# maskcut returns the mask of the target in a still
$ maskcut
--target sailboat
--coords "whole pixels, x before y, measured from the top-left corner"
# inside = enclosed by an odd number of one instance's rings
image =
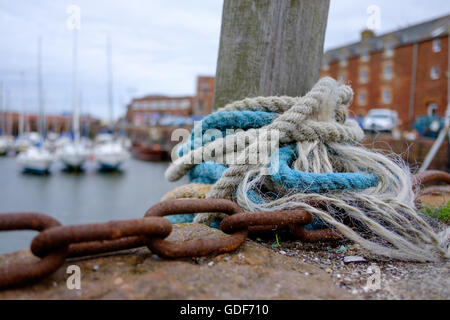
[[[43,148],[41,148],[42,140],[45,136],[45,119],[43,99],[42,90],[42,52],[41,37],[38,40],[38,99],[40,115],[39,118],[39,128],[41,139],[41,141],[34,146],[28,148],[17,156],[17,163],[21,165],[26,172],[30,172],[40,174],[48,173],[53,162],[54,158],[50,152]]]
[[[0,82],[0,106],[1,124],[0,131],[1,129],[0,142],[0,155],[2,156],[7,154],[9,147],[10,143],[8,138],[5,133],[6,133],[5,126],[5,120],[6,113],[3,112],[3,84],[4,83]]]
[[[122,163],[130,158],[130,154],[124,146],[122,142],[117,140],[112,133],[108,134],[103,134],[97,135],[97,145],[94,149],[94,156],[99,164],[101,170],[118,170]],[[110,39],[108,36],[107,43],[107,52],[108,74],[108,94],[109,116],[109,122],[110,132],[113,132],[113,98],[112,89],[113,85],[112,80],[112,69],[111,48]]]
[[[6,155],[13,148],[14,138],[12,134],[12,114],[10,108],[9,101],[10,103],[9,96],[9,91],[6,89],[4,93],[3,88],[3,84],[1,81],[0,86],[0,113],[2,113],[2,122],[0,140],[0,155]],[[8,112],[5,112],[6,108],[8,108]],[[5,96],[3,100],[3,92]],[[4,100],[4,105],[3,103]]]
[[[9,144],[7,140],[2,136],[0,136],[0,156],[3,156],[7,154],[9,148]]]
[[[76,28],[72,31],[74,36],[73,41],[73,74],[72,107],[73,110],[72,119],[73,141],[65,144],[57,153],[58,159],[64,163],[66,169],[76,171],[80,170],[85,162],[89,157],[89,150],[84,146],[86,145],[80,143],[79,114],[79,109],[77,87],[77,30]]]

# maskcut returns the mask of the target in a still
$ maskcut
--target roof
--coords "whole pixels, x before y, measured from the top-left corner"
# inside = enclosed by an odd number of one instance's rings
[[[138,98],[134,98],[133,101],[155,100],[177,100],[192,99],[195,97],[191,96],[171,96],[155,94],[156,95],[149,95],[142,97]]]
[[[375,52],[383,50],[385,43],[392,43],[393,46],[396,47],[419,42],[429,39],[440,37],[448,33],[448,27],[450,24],[450,14],[447,15],[391,32],[386,33],[365,39],[361,41],[335,48],[326,51],[325,56],[330,63],[339,59],[342,53],[345,53],[347,58],[349,58],[360,55],[362,48],[367,48],[369,52]]]

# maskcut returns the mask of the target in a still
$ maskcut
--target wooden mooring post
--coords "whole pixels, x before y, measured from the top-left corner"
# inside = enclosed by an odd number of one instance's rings
[[[214,109],[222,107],[227,103],[247,97],[277,95],[299,96],[305,94],[319,78],[329,6],[329,0],[224,0],[220,44],[217,68],[214,101]]]

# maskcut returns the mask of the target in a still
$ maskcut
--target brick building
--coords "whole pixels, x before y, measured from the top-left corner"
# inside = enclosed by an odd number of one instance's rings
[[[69,113],[68,115],[45,115],[45,130],[48,132],[56,132],[54,133],[69,132],[72,128],[72,117]],[[19,130],[20,114],[15,112],[5,112],[0,114],[0,130],[7,134],[10,134],[16,136],[19,134]],[[98,127],[100,124],[100,120],[87,115],[80,115],[80,127],[83,134],[92,133],[92,129]],[[35,132],[39,131],[39,125],[40,117],[36,114],[24,114],[24,130],[28,132],[35,131]]]
[[[321,71],[321,76],[330,76],[351,85],[355,92],[355,96],[349,111],[355,116],[366,115],[369,110],[375,108],[385,108],[398,111],[401,129],[410,129],[418,116],[434,113],[441,116],[445,114],[448,101],[448,89],[449,73],[448,30],[450,23],[450,14],[442,17],[392,32],[376,36],[371,30],[366,30],[361,33],[361,41],[348,45],[325,51]]]
[[[214,92],[214,88],[215,78],[210,76],[198,76],[197,79],[197,93],[195,99],[193,114],[198,115],[202,115],[204,116],[212,113],[213,108]]]
[[[194,101],[194,97],[188,96],[176,97],[172,97],[157,95],[154,95],[141,98],[136,98],[132,100],[127,109],[127,120],[131,123],[138,125],[147,124],[155,124],[162,118],[166,116],[179,116],[186,117],[192,114]]]
[[[126,117],[129,122],[136,125],[149,124],[154,125],[158,123],[159,119],[169,116],[179,116],[183,117],[194,116],[205,116],[211,113],[213,109],[214,87],[214,77],[206,76],[197,76],[196,95],[194,96],[171,97],[159,95],[152,95],[140,98],[133,99],[127,108],[127,113]]]

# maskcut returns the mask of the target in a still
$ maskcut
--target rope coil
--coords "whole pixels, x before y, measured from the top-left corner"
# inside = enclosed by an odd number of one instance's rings
[[[346,237],[356,242],[373,254],[396,259],[418,261],[436,261],[450,258],[448,246],[417,213],[414,200],[413,182],[409,170],[403,162],[360,147],[358,143],[365,135],[355,120],[348,119],[348,107],[353,97],[353,91],[349,86],[343,85],[326,76],[320,80],[304,97],[263,97],[249,98],[231,103],[205,118],[205,128],[219,130],[214,140],[204,131],[206,139],[191,136],[189,144],[167,170],[165,175],[168,180],[175,181],[187,174],[192,182],[213,184],[205,198],[232,198],[243,210],[256,211],[302,209],[312,213],[330,227],[335,228]],[[197,214],[194,221],[209,224],[215,219],[224,217],[220,213]],[[227,134],[228,125],[234,130],[241,120],[243,124],[241,130]],[[275,113],[276,117],[267,116],[263,121],[258,115],[263,112]],[[255,125],[251,126],[249,118],[254,113]],[[316,208],[311,202],[319,202],[326,205]],[[218,123],[222,119],[233,119]],[[351,225],[342,221],[352,221]]]

